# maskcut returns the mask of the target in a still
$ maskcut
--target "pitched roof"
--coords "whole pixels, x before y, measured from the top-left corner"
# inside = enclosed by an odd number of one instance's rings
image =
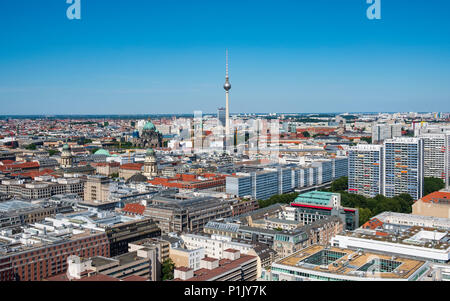
[[[146,281],[150,280],[148,278],[136,275],[132,275],[128,276],[122,279],[122,281]]]
[[[137,170],[141,170],[143,166],[143,164],[141,163],[127,163],[129,164],[124,164],[120,166],[120,169]]]
[[[373,230],[379,228],[377,227],[382,227],[383,223],[382,220],[381,222],[378,218],[372,218],[372,219],[366,222],[362,227],[362,228],[367,229],[371,229]]]
[[[442,201],[443,200],[448,201],[446,202],[450,201],[450,192],[443,192],[437,191],[432,193],[431,193],[423,197],[421,200],[426,203],[438,203]]]

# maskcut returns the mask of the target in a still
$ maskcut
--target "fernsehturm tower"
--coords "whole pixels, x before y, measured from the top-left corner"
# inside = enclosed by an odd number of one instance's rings
[[[227,137],[228,137],[230,133],[229,128],[230,130],[229,111],[229,90],[231,89],[231,85],[229,81],[228,66],[228,49],[226,52],[226,81],[224,85],[224,88],[226,92],[226,126],[225,133]]]

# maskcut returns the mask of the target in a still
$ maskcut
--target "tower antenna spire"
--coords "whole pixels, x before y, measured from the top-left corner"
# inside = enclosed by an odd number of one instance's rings
[[[229,76],[228,57],[228,49],[226,49],[226,78],[230,77]]]

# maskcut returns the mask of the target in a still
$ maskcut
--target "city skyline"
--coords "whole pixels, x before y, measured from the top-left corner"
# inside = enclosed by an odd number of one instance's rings
[[[0,25],[9,30],[1,32],[0,67],[0,97],[3,115],[116,114],[181,114],[195,111],[214,112],[223,105],[223,52],[229,48],[233,81],[231,113],[248,113],[260,111],[284,113],[376,112],[415,111],[449,112],[450,88],[446,83],[450,80],[450,26],[445,14],[450,4],[429,5],[423,0],[410,5],[408,1],[383,2],[382,20],[368,20],[365,14],[367,7],[366,1],[322,1],[284,1],[281,5],[273,6],[270,1],[229,2],[226,11],[219,4],[202,1],[194,3],[178,2],[173,8],[164,3],[115,3],[111,5],[106,1],[82,2],[82,20],[68,20],[65,15],[67,4],[63,1],[42,6],[35,1],[2,3],[0,11]]]

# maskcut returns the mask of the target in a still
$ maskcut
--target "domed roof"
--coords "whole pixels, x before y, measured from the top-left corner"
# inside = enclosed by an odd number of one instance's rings
[[[156,130],[156,128],[154,124],[150,121],[148,121],[143,128],[143,130]]]
[[[69,150],[69,145],[68,144],[64,144],[62,149],[65,150]]]
[[[126,183],[138,183],[147,182],[147,177],[146,177],[140,173],[136,173],[127,180]]]
[[[101,149],[97,150],[94,154],[95,155],[103,155],[110,156],[110,154],[107,150],[103,149]]]
[[[148,156],[154,156],[155,154],[154,150],[150,148],[151,149],[147,149],[146,154]]]

